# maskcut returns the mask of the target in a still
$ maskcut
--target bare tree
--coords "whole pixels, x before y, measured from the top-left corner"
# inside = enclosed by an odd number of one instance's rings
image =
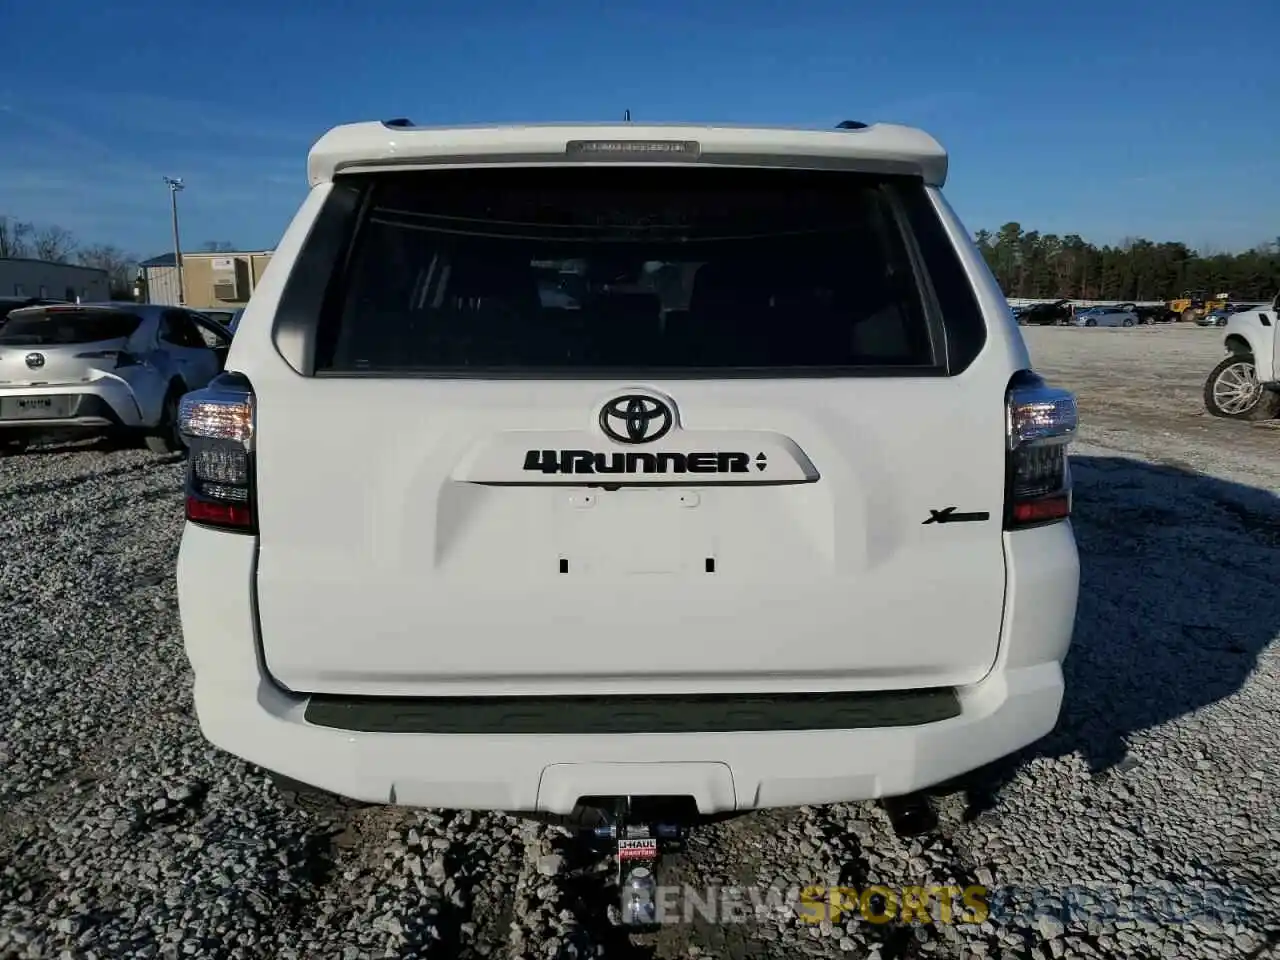
[[[0,258],[20,258],[30,256],[30,238],[34,228],[32,224],[14,219],[7,216],[0,215]]]
[[[131,297],[132,284],[137,272],[138,257],[127,253],[114,245],[99,244],[80,249],[77,254],[78,262],[82,265],[104,270],[108,275],[112,298]]]
[[[69,231],[57,226],[47,226],[33,232],[31,242],[32,251],[36,259],[60,263],[68,263],[75,252],[77,246],[73,236]]]

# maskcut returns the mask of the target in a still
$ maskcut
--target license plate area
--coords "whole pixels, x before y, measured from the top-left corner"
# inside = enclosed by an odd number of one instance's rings
[[[614,490],[576,489],[563,495],[557,525],[562,573],[631,575],[705,572],[708,558],[713,556],[709,524],[709,512],[703,501],[707,494],[695,490],[664,487],[622,488]]]
[[[37,397],[12,397],[0,399],[0,418],[11,420],[35,420],[65,418],[70,414],[70,398],[66,396]]]

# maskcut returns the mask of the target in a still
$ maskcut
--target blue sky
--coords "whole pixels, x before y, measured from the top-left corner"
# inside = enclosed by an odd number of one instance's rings
[[[0,214],[66,227],[84,242],[110,242],[145,257],[171,249],[165,174],[184,177],[188,187],[180,196],[184,247],[228,240],[241,249],[273,247],[305,191],[305,151],[324,130],[336,123],[407,115],[420,123],[618,119],[716,121],[830,126],[845,118],[909,123],[930,130],[952,154],[948,196],[972,231],[1017,219],[1026,229],[1079,234],[1100,243],[1139,235],[1217,250],[1241,249],[1280,236],[1280,76],[1274,49],[1280,38],[1280,2],[1261,0],[875,2],[801,0],[785,3],[660,0],[606,3],[470,0],[464,3],[267,0],[164,4],[147,0],[4,3],[0,27],[11,55],[0,79]]]

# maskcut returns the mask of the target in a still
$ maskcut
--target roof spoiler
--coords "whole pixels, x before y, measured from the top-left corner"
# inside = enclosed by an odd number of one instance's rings
[[[412,128],[417,125],[410,119],[402,117],[381,121],[386,128],[396,129]],[[836,129],[852,130],[868,128],[868,123],[854,120],[844,120],[837,124]],[[630,113],[628,109],[626,120],[630,121]]]
[[[678,162],[707,165],[800,167],[921,176],[929,187],[943,187],[949,162],[945,149],[923,130],[898,125],[846,120],[822,130],[781,127],[745,127],[668,123],[534,123],[421,127],[406,117],[340,125],[326,132],[307,153],[308,184],[313,187],[332,180],[339,173],[377,170],[473,167],[488,164],[531,164],[602,163],[614,160],[671,164]],[[619,154],[616,147],[634,141],[646,147]]]

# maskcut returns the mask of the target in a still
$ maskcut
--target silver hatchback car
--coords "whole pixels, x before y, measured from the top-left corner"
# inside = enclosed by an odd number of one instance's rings
[[[1109,306],[1099,306],[1076,312],[1074,320],[1075,325],[1091,327],[1098,326],[1121,327],[1135,327],[1141,322],[1136,312],[1125,307]]]
[[[182,449],[183,441],[176,429],[179,401],[186,392],[203,387],[223,369],[232,334],[225,327],[194,311],[172,306],[126,303],[42,305],[12,311],[0,327],[0,452],[21,451],[32,439],[108,435],[141,437],[152,451],[166,453]]]

